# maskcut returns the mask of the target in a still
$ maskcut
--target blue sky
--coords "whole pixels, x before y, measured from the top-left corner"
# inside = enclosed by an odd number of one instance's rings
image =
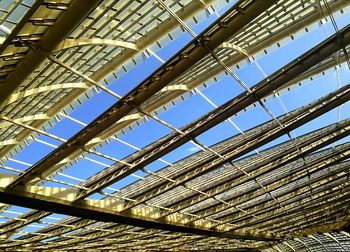
[[[258,63],[268,75],[272,73],[326,38],[323,27],[319,27],[302,36],[258,59]],[[335,71],[329,74],[305,83],[300,88],[295,88],[290,92],[286,92],[280,97],[289,111],[295,109],[319,98],[338,88]],[[158,116],[163,120],[178,128],[189,123],[214,109],[204,98],[194,92],[189,98]],[[143,62],[114,82],[109,88],[123,96],[162,64],[155,58],[151,56]],[[121,140],[141,148],[153,142],[172,131],[152,119],[120,137]],[[87,124],[117,101],[115,98],[102,92],[93,97],[69,115]],[[242,87],[229,76],[200,91],[218,106],[244,91]],[[247,130],[271,119],[262,108],[258,106],[231,118],[243,131]],[[211,145],[240,133],[228,122],[226,121],[199,136],[197,140],[206,145]],[[55,149],[38,142],[34,142],[13,158],[33,164]],[[104,168],[104,166],[83,159],[63,172],[64,174],[82,179],[86,179]],[[336,109],[293,131],[293,136],[298,136],[337,121],[338,110]],[[67,139],[84,127],[67,119],[63,119],[47,132]],[[100,152],[122,160],[136,150],[117,141],[113,141],[99,150]],[[252,63],[239,70],[233,69],[236,73],[248,86],[252,86],[264,78],[255,65]],[[179,50],[192,39],[190,35],[186,33],[156,53],[163,59],[166,60]],[[199,150],[193,143],[187,143],[163,157],[170,162],[174,162]],[[285,113],[278,99],[273,99],[266,103],[267,107],[277,116]],[[341,85],[346,85],[350,80],[349,70],[343,67],[339,71]],[[206,21],[192,28],[197,34],[216,19],[216,15],[212,15]],[[129,176],[111,187],[119,189],[136,180],[136,177]],[[340,28],[347,24],[349,17],[349,12],[336,18],[337,23]],[[156,161],[145,168],[154,171],[163,168],[166,164]],[[258,149],[261,150],[281,142],[289,140],[287,136],[283,136]],[[10,161],[5,165],[21,170],[25,170],[29,167]],[[341,110],[341,120],[349,117],[349,105],[345,104]],[[113,162],[94,155],[86,155],[107,165]],[[62,144],[57,141],[41,135],[40,139],[55,145]],[[57,179],[77,184],[77,181],[57,175]],[[329,21],[326,25],[329,34],[335,32]],[[25,212],[25,208],[13,207],[10,209]],[[59,184],[48,182],[47,185],[58,186],[64,186]],[[27,227],[26,231],[35,230],[35,227]],[[140,176],[146,176],[141,172],[136,172]],[[14,216],[8,212],[3,215]],[[349,140],[345,139],[339,142]],[[223,9],[219,13],[223,13]]]

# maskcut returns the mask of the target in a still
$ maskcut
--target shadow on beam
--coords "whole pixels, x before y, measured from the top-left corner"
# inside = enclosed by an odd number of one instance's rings
[[[105,222],[122,224],[135,226],[145,228],[155,229],[167,231],[186,233],[211,237],[234,239],[254,240],[265,241],[279,241],[279,239],[272,237],[263,237],[234,232],[225,232],[193,226],[187,226],[183,224],[177,223],[163,222],[142,216],[130,214],[122,214],[112,210],[88,205],[83,201],[72,204],[68,201],[41,195],[17,189],[0,189],[0,200],[2,203],[9,204],[46,211],[88,219]]]

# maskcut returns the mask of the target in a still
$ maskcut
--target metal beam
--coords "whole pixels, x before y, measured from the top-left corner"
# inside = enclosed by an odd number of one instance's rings
[[[258,15],[274,4],[277,0],[267,0],[265,1],[253,1],[241,10],[241,1],[233,6],[225,15],[203,32],[193,41],[187,46],[168,61],[154,73],[104,113],[68,141],[35,165],[30,169],[11,185],[11,187],[21,184],[29,183],[33,179],[44,172],[48,167],[52,167],[70,154],[80,149],[88,142],[116,122],[139,106],[145,101],[191,67],[193,64],[210,53],[203,45],[203,42],[207,48],[215,48],[246,25]],[[205,42],[207,37],[211,37],[209,41]],[[240,9],[239,13],[236,8]],[[221,24],[225,21],[225,25]]]
[[[275,33],[273,33],[267,38],[261,41],[257,44],[253,46],[246,48],[248,55],[254,55],[258,53],[284,39],[294,34],[313,23],[318,22],[320,18],[318,12],[314,11],[309,15],[293,23]],[[192,89],[206,82],[222,72],[221,66],[217,66],[217,67],[205,72],[197,78],[186,84],[189,89]],[[177,92],[173,92],[166,96],[166,98],[161,100],[155,104],[150,107],[148,111],[153,111],[161,107],[166,104],[170,101],[175,99],[185,93],[185,91],[179,91]],[[232,67],[238,64],[243,60],[244,60],[248,57],[245,55],[240,53],[240,54],[229,57],[229,59],[224,63],[229,66]],[[333,13],[340,10],[348,5],[348,0],[339,0],[331,3],[330,7]],[[287,89],[289,84],[294,84],[293,80],[287,84],[283,85],[280,89]]]
[[[65,241],[69,239],[69,238],[62,235],[78,229],[86,230],[90,230],[90,233],[85,231],[83,234],[79,233],[79,235],[84,236],[85,241],[90,241],[107,236],[114,235],[117,233],[122,237],[124,230],[131,229],[126,226],[113,224],[109,226],[107,231],[106,228],[96,228],[93,232],[93,228],[85,228],[92,224],[96,223],[96,221],[84,219],[76,218],[71,218],[65,221],[44,229],[37,231],[46,235],[44,236],[39,236],[35,234],[29,234],[21,237],[15,241],[9,241],[6,245],[8,244],[8,247],[20,246],[26,244],[42,241],[42,240],[58,236],[62,236],[55,241],[55,244],[59,245],[59,240],[63,240],[64,244],[71,246],[75,241]],[[123,234],[127,236],[127,233]]]
[[[339,156],[337,150],[331,151],[331,155],[327,153],[330,149],[320,152],[325,154],[324,156],[320,156],[318,160],[312,161],[308,161],[313,157],[309,155],[306,159],[307,163],[307,167],[305,167],[301,164],[296,162],[295,166],[299,166],[299,172],[295,169],[293,175],[277,179],[273,182],[264,183],[264,186],[270,190],[268,191],[273,191],[279,188],[287,185],[292,182],[296,181],[301,178],[308,176],[309,172],[305,169],[311,169],[311,174],[315,170],[324,169],[337,162],[340,162],[342,157],[337,157]],[[252,189],[242,195],[240,195],[226,199],[225,201],[233,205],[213,204],[203,209],[199,209],[193,213],[203,216],[209,216],[215,214],[217,214],[234,206],[238,206],[253,199],[266,194],[266,191],[264,190],[252,188]],[[218,218],[224,222],[229,221],[235,221],[239,222],[242,218],[242,216],[246,218],[250,218],[247,214],[256,214],[257,210],[257,206],[262,205],[260,209],[264,209],[269,207],[269,205],[275,205],[274,201],[270,204],[266,204],[267,199],[255,203],[251,203],[248,207],[244,207],[244,210],[248,212],[245,214],[243,213],[237,214],[232,212],[222,215]],[[278,198],[283,196],[288,198],[288,199],[293,198],[294,191],[306,184],[301,184],[294,186],[296,187],[287,191],[275,197]],[[342,167],[342,169],[348,169],[348,167]],[[241,184],[249,180],[245,179]],[[334,161],[330,164],[328,160]],[[235,185],[239,185],[237,181]],[[253,210],[249,211],[251,207]],[[329,176],[328,174],[324,176]],[[284,196],[285,194],[288,196]]]
[[[272,237],[262,237],[237,233],[219,231],[215,229],[211,229],[199,228],[195,226],[189,226],[178,223],[165,222],[161,222],[148,217],[141,217],[140,215],[128,214],[121,214],[114,210],[89,205],[85,202],[77,202],[72,205],[70,201],[46,196],[31,192],[25,191],[24,188],[18,189],[8,189],[0,188],[0,201],[4,203],[56,213],[79,217],[81,218],[105,222],[122,224],[135,226],[144,228],[157,229],[161,230],[185,233],[214,237],[234,239],[242,239],[268,241],[274,241],[279,240]]]
[[[290,233],[293,237],[296,232],[303,230],[316,225],[320,225],[326,223],[344,221],[344,219],[348,214],[344,214],[349,203],[349,195],[345,195],[345,197],[341,197],[340,199],[335,201],[329,200],[322,203],[315,204],[314,211],[310,211],[308,212],[300,208],[300,212],[297,212],[291,215],[286,219],[281,219],[281,222],[277,222],[270,221],[265,223],[264,227],[271,227],[271,230],[274,230],[282,234]],[[333,195],[333,198],[337,198],[337,195]],[[259,227],[260,225],[256,226]],[[349,189],[349,187],[346,188]]]
[[[320,106],[316,104],[325,104],[323,103],[328,100],[332,100],[330,98],[332,95],[331,93],[324,102],[321,98],[318,102],[313,105],[316,107]],[[341,96],[340,94],[342,93],[340,89],[339,91],[336,92],[337,95],[332,94],[336,98],[340,98]],[[335,134],[336,136],[340,136],[342,131],[339,131],[341,132]],[[328,141],[322,140],[321,142],[326,144],[327,142]],[[294,113],[292,111],[291,116],[294,117]],[[308,109],[304,108],[303,112],[308,111],[306,110]],[[347,89],[346,88],[345,86],[343,91]],[[342,123],[338,125],[340,126],[339,127],[343,124]],[[339,99],[335,99],[338,100],[339,102]],[[310,108],[311,110],[311,107]]]
[[[349,121],[344,121],[339,123],[338,127],[330,126],[326,127],[332,130],[326,130],[326,128],[321,129],[317,131],[308,134],[308,135],[316,137],[316,139],[321,139],[317,141],[319,141],[322,143],[329,144],[327,139],[323,138],[322,139],[322,135],[329,135],[329,137],[335,141],[337,139],[330,137],[335,135],[338,136],[341,131],[342,126],[344,126],[344,122],[348,122]],[[235,198],[229,201],[236,205],[250,199],[246,197],[247,193],[241,197]],[[315,147],[315,143],[308,141],[310,140],[305,140],[301,141],[300,139],[301,142],[306,144],[307,145],[311,145]],[[40,230],[40,232],[45,233],[49,235],[50,234],[51,236],[51,231],[44,229],[45,230]],[[324,158],[320,157],[315,161],[320,163],[324,163]],[[215,210],[219,212],[219,211],[224,209],[228,207],[227,206],[223,206],[224,208],[220,207]],[[38,240],[43,239],[48,237],[37,237],[33,240]],[[166,206],[169,207],[174,208],[177,204],[182,202],[179,202],[174,205]],[[67,228],[60,232],[66,232],[70,231]],[[324,150],[326,151],[321,152],[326,154],[330,151],[328,150]],[[242,180],[238,178],[234,180],[233,181],[239,180],[237,181],[241,181]],[[252,193],[248,193],[249,197],[250,196],[254,195]],[[273,147],[277,149],[276,150],[280,148],[280,146],[276,146],[278,147]],[[337,152],[338,148],[339,147],[336,147],[335,152]],[[260,155],[264,155],[264,152],[261,152]],[[54,231],[54,234],[57,234],[58,231]],[[301,138],[306,139],[306,135]],[[282,161],[276,161],[276,163],[280,163]],[[271,189],[271,185],[268,185],[269,189]],[[257,191],[253,191],[255,196]],[[239,185],[236,183],[231,186],[237,185],[235,186]],[[215,192],[216,188],[211,189]],[[205,212],[207,216],[208,211],[206,210]],[[338,134],[337,132],[333,130],[338,130],[339,132]],[[249,158],[247,158],[247,162],[249,163]],[[270,156],[268,156],[272,159],[274,157]],[[287,177],[286,180],[290,180]],[[193,204],[196,202],[190,202]],[[176,208],[177,211],[180,208]],[[321,153],[317,154],[319,156],[320,154]],[[203,197],[204,199],[207,197]],[[293,145],[292,148],[294,149]],[[254,188],[251,189],[254,190]],[[204,192],[207,193],[207,191]],[[319,131],[320,133],[317,132]],[[185,206],[186,208],[186,203]]]
[[[225,158],[220,158],[212,157],[205,162],[214,161],[210,163],[197,163],[188,174],[176,174],[177,184],[166,182],[159,186],[162,190],[156,189],[156,193],[164,192],[177,185],[179,185],[199,175],[209,171],[229,161],[239,157],[260,146],[290,131],[349,100],[350,96],[350,84],[335,92],[309,105],[286,115],[285,117],[281,117],[280,120],[284,125],[283,129],[273,121],[269,123],[258,135],[250,135],[239,142],[235,143],[231,150],[221,153]],[[230,115],[229,109],[235,110],[238,107],[234,106],[237,100],[232,104],[228,103],[228,109],[214,110],[213,116],[209,114],[185,127],[182,131],[188,134],[185,136],[173,133],[157,141],[152,148],[147,148],[147,152],[143,151],[136,159],[133,160],[134,167],[128,167],[115,165],[101,176],[96,179],[91,179],[83,185],[92,189],[82,192],[79,198],[85,197],[127,176],[150,163],[185,142],[207,130],[212,124],[216,124]],[[146,199],[147,197],[154,196],[154,192],[150,192],[149,195],[145,195],[141,198]],[[296,117],[299,111],[301,116]],[[244,99],[250,96],[246,95]]]
[[[240,203],[236,201],[245,201],[250,199],[245,196],[247,195],[243,195],[243,197],[239,197],[238,199],[232,199],[232,203],[236,204]],[[339,134],[332,130],[333,131],[322,129],[318,131],[325,132],[324,133],[326,136],[327,134],[331,135],[339,135]],[[316,131],[308,134],[311,135],[316,136],[317,139],[320,138],[318,132]],[[51,234],[51,231],[44,229],[45,230],[40,230],[41,233]],[[303,143],[315,146],[315,144],[305,140],[306,141],[302,141]],[[38,240],[43,239],[49,237],[37,237],[33,240]],[[319,139],[323,143],[327,143],[327,139]],[[338,127],[334,127],[332,124],[332,126],[328,126],[331,130],[333,127],[335,131]],[[341,128],[344,122],[340,122],[339,127],[340,128]],[[70,231],[67,229],[63,229],[62,227],[63,231],[62,232],[66,231],[66,232]],[[172,205],[169,207],[173,208],[179,203],[177,203],[174,206]],[[320,159],[319,162],[323,162],[323,159]],[[58,231],[54,231],[54,234],[57,234]],[[279,147],[281,146],[274,147],[278,149],[281,148]],[[211,190],[216,191],[216,187]],[[263,151],[260,155],[264,155]],[[191,203],[193,204],[196,202],[192,201]],[[174,209],[179,210],[179,207]],[[247,158],[247,162],[249,163],[249,161]],[[275,161],[278,163],[281,161]],[[268,156],[272,159],[273,157]],[[253,187],[252,190],[254,190],[255,189]],[[204,199],[207,197],[203,197]],[[256,195],[255,190],[254,192]],[[236,181],[236,180],[237,179],[233,180]],[[268,187],[271,188],[271,186]],[[207,191],[204,192],[207,193]],[[219,209],[222,210],[222,208]],[[206,213],[208,213],[207,210]],[[304,136],[303,139],[305,138]],[[248,194],[251,195],[253,194]]]
[[[282,212],[289,208],[287,207],[293,206],[301,200],[311,196],[307,194],[302,197],[300,195],[308,191],[309,189],[309,181],[302,183],[295,186],[295,188],[287,190],[281,194],[274,197],[283,205],[283,210],[273,201],[269,199],[262,202],[257,202],[253,203],[248,207],[244,207],[244,210],[248,212],[244,214],[228,213],[224,215],[219,217],[218,219],[224,222],[237,223],[243,222],[250,219],[250,216],[248,216],[248,213],[256,216],[260,216],[260,219],[263,219],[262,215],[265,216],[269,216],[269,213],[274,214],[277,212]],[[328,179],[333,179],[338,176],[343,177],[342,173],[348,171],[350,166],[348,162],[344,164],[341,164],[342,168],[338,171],[333,172],[317,178],[310,181],[310,184],[313,185],[319,183],[322,187],[327,183]],[[316,191],[319,186],[314,186],[312,189]],[[266,211],[272,209],[271,211]],[[336,162],[340,161],[336,160]]]
[[[96,81],[101,81],[108,76],[114,71],[125,64],[131,59],[136,56],[137,56],[138,52],[133,50],[126,50],[123,54],[113,58],[113,59],[105,64],[104,67],[99,69],[88,77]],[[148,32],[148,37],[144,36],[141,40],[137,42],[137,47],[141,51],[143,51],[163,37],[165,34],[170,32],[178,26],[178,24],[174,19],[165,20],[155,28]],[[52,108],[49,109],[47,113],[49,115],[54,116],[66,107],[66,105],[79,98],[83,93],[82,91],[77,89],[78,90],[74,90],[68,94]],[[192,1],[184,8],[180,9],[177,13],[183,20],[189,19],[198,13],[203,10],[203,6],[197,1]],[[28,137],[31,133],[30,131],[24,131],[17,135],[19,136],[16,139],[21,142]],[[0,152],[0,156],[5,156],[13,148],[9,146],[1,149]],[[32,127],[39,128],[43,126],[43,122],[39,122],[37,123],[33,123]],[[215,0],[205,0],[206,4],[208,5],[212,4]],[[128,125],[133,122],[131,120],[127,123],[120,124],[123,125]],[[82,152],[76,155],[73,159],[83,153]]]
[[[268,222],[266,226],[272,227],[271,230],[274,230],[282,234],[290,233],[293,236],[298,232],[302,231],[311,227],[324,224],[325,223],[336,223],[344,221],[348,216],[348,212],[345,211],[350,202],[349,199],[349,195],[346,196],[339,199],[340,200],[326,202],[318,204],[316,204],[317,208],[315,211],[310,212],[306,212],[301,209],[300,213],[296,213],[290,216],[288,220],[283,220],[277,224]],[[276,229],[274,226],[276,225]]]
[[[282,210],[275,206],[275,210],[270,211],[266,211],[260,215],[260,219],[255,221],[247,219],[246,222],[237,226],[237,229],[242,228],[249,226],[254,226],[254,228],[258,228],[257,224],[260,224],[264,227],[273,227],[272,225],[277,222],[279,226],[280,225],[284,226],[286,222],[290,223],[293,219],[293,215],[302,215],[301,217],[302,221],[308,221],[303,216],[304,213],[308,212],[313,214],[313,211],[317,211],[322,210],[326,205],[335,204],[336,202],[332,200],[335,196],[339,196],[339,194],[342,190],[343,183],[347,184],[346,189],[350,189],[349,182],[346,182],[346,176],[342,176],[340,181],[339,181],[333,186],[332,182],[324,183],[317,187],[318,191],[317,190],[318,196],[315,192],[316,200],[306,200],[311,195],[304,193],[301,198],[305,201],[298,202],[293,205],[292,203],[289,208],[285,211]],[[341,200],[344,202],[349,200],[349,195],[348,191],[339,197],[340,203],[342,203]],[[325,185],[325,188],[321,187]]]
[[[13,41],[32,16],[42,5],[45,1],[46,0],[36,0],[34,4],[31,7],[25,14],[21,19],[19,23],[15,26],[11,33],[7,36],[6,40],[1,43],[0,48],[0,56]],[[1,105],[1,101],[0,103]]]
[[[75,197],[78,191],[77,189],[73,188],[66,188],[39,186],[28,186],[24,188],[25,192],[29,193],[33,193],[40,196],[41,195],[49,198],[53,198],[59,200],[68,201],[72,204],[76,204]],[[130,210],[129,213],[122,213],[127,216],[131,215],[137,217],[143,218],[144,217],[152,219],[162,223],[171,223],[183,225],[186,225],[186,215],[181,213],[177,214],[177,215],[167,219],[159,219],[159,208],[155,207],[146,207],[142,208],[135,208]],[[124,208],[124,200],[108,199],[103,199],[99,200],[87,200],[83,201],[85,205],[98,207],[102,209],[111,209],[115,212],[120,213]],[[17,175],[9,174],[0,174],[0,187],[4,188],[15,179]],[[213,225],[212,221],[206,220],[191,223],[190,227],[194,226],[198,228],[209,228]],[[244,230],[243,234],[247,234],[253,236],[257,236],[270,237],[274,235],[267,233],[259,233],[248,231],[248,234]],[[229,227],[224,225],[216,231],[228,231]],[[27,223],[34,220],[31,218],[25,220]],[[10,231],[7,228],[6,232]],[[30,213],[33,215],[34,213]]]
[[[41,211],[37,211],[33,210],[34,211],[30,211],[27,213],[22,215],[21,218],[23,220],[14,219],[6,223],[0,225],[0,234],[5,234],[14,231],[27,225],[35,221],[45,217],[51,214],[50,212]]]
[[[270,44],[276,41],[283,36],[278,35],[280,32],[287,36],[298,30],[302,29],[302,26],[307,25],[313,22],[316,22],[318,18],[317,12],[313,13],[310,14],[312,18],[310,19],[309,15],[294,23],[281,31],[278,31],[277,39],[275,41],[275,33],[271,34],[268,39],[263,40],[262,43],[269,41]],[[195,10],[199,10],[202,6],[198,1],[194,1],[184,10],[182,10],[177,13],[183,20],[189,17],[189,13],[193,12]],[[154,106],[153,105],[146,111],[151,111],[162,106],[167,103],[171,100],[181,95],[183,92],[175,91],[177,92],[172,92],[167,95],[166,99],[163,99],[158,103]],[[107,68],[109,72],[114,69],[112,67],[120,66],[122,61],[123,63],[126,56],[124,53],[122,56],[123,59],[113,60],[113,62],[107,63],[104,69],[100,70],[105,73]],[[119,123],[112,128],[114,129],[109,131],[111,132],[106,132],[104,137],[109,134],[110,135],[116,132],[121,130],[129,125],[135,121],[128,121],[130,122]],[[347,4],[347,2],[343,0],[339,0],[334,3],[330,3],[333,11],[337,11]],[[169,19],[171,20],[165,21],[166,25],[162,23],[160,29],[156,29],[155,33],[159,35],[159,31],[163,31],[165,32],[169,30],[168,24],[172,23],[173,19]],[[146,45],[141,41],[137,46],[144,50]],[[153,32],[152,31],[146,39],[147,42],[150,42],[150,39],[153,38]],[[197,83],[197,79],[193,81],[198,84],[190,84],[190,89],[197,85],[201,84],[201,82]],[[0,153],[6,153],[11,148],[3,148]],[[125,53],[129,56],[127,57],[132,57],[133,52],[130,50]],[[56,105],[55,108],[56,109],[62,108],[62,104],[60,105]],[[82,152],[77,151],[76,155],[72,158],[74,158],[82,153]],[[211,4],[211,1],[205,1],[207,6]],[[21,137],[17,140],[21,141],[23,135],[27,134],[21,134]],[[101,78],[101,74],[97,74],[99,77],[99,81]],[[213,75],[208,75],[208,78],[215,76]],[[72,95],[68,95],[66,100]],[[223,71],[220,68],[219,71]],[[235,64],[238,62],[236,60]],[[202,78],[200,78],[203,82]],[[48,114],[52,114],[51,112]]]
[[[262,159],[260,159],[258,165],[247,160],[247,164],[243,167],[238,163],[237,165],[246,171],[251,172],[250,177],[243,175],[239,175],[237,178],[233,179],[229,177],[219,182],[214,187],[209,187],[202,192],[205,194],[198,194],[192,195],[168,206],[175,209],[180,210],[184,208],[189,204],[193,204],[198,203],[208,198],[208,194],[212,197],[223,192],[228,189],[242,184],[257,177],[272,171],[297,159],[305,155],[339,139],[349,134],[349,121],[340,123],[339,128],[331,126],[328,126],[329,130],[325,130],[325,128],[318,130],[320,133],[316,135],[316,131],[308,134],[297,139],[305,139],[298,146],[302,151],[295,150],[295,146],[288,146],[288,142],[275,147],[275,155],[270,155],[264,159],[264,152],[261,153]],[[133,197],[137,204],[143,203],[153,197],[165,192],[165,188],[170,189],[186,182],[190,179],[186,177],[188,174],[181,175],[183,174],[176,174],[176,177],[170,177],[177,181],[176,185],[166,182],[161,183],[138,196]],[[251,141],[254,145],[259,142],[254,140],[260,137],[252,135],[250,137],[246,137],[247,142],[241,142],[236,139],[237,145],[236,147],[232,142],[234,141],[227,142],[228,145],[232,145],[232,150],[234,150],[240,146],[244,145]],[[193,165],[192,170],[194,170],[197,166],[204,167],[210,161],[212,161],[216,168],[219,165],[211,160],[203,162],[198,160],[197,164]],[[271,133],[272,129],[261,127],[261,130],[256,130],[262,133],[266,132]],[[299,115],[292,112],[292,117],[299,117]],[[225,152],[225,155],[229,155],[231,152]],[[191,170],[186,170],[186,173],[191,173]],[[231,201],[236,204],[237,200],[236,199]],[[287,145],[288,148],[283,148],[283,145]],[[230,207],[226,205],[224,208]]]
[[[74,30],[79,23],[103,0],[92,0],[88,1],[73,1],[68,8],[57,20],[54,26],[47,31],[38,43],[37,46],[47,53],[52,52],[60,42],[68,36],[70,32]],[[0,104],[2,105],[5,100],[10,96],[12,92],[18,88],[23,81],[46,59],[46,56],[34,50],[30,50],[26,56],[6,78],[0,85]],[[9,43],[5,43],[0,47],[5,47],[16,38],[9,36],[7,40],[9,40]],[[37,1],[39,6],[45,1]],[[17,33],[13,33],[15,37]]]
[[[19,143],[16,139],[8,139],[10,140],[5,140],[0,142],[0,147],[2,147],[10,145],[15,145]]]

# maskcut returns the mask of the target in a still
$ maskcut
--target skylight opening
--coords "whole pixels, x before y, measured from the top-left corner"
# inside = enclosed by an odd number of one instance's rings
[[[53,36],[52,41],[58,44],[49,57],[41,52],[48,36],[57,29],[56,19],[69,14],[75,3],[44,3],[36,13],[39,19],[25,21],[18,35],[13,27],[3,23],[16,39],[9,46],[0,44],[0,49],[12,54],[1,55],[0,78],[5,82],[0,87],[17,87],[6,97],[1,114],[1,182],[8,187],[1,191],[5,203],[17,198],[20,189],[27,190],[21,197],[28,199],[17,204],[33,208],[21,208],[0,204],[3,217],[0,248],[59,250],[111,249],[116,250],[140,249],[187,250],[260,248],[265,251],[311,250],[308,246],[330,246],[336,250],[349,240],[347,234],[329,232],[344,222],[348,209],[348,121],[347,84],[350,79],[344,50],[336,42],[335,32],[348,24],[349,9],[343,1],[323,0],[316,2],[276,1],[265,11],[254,6],[265,6],[268,1],[224,1],[157,0],[153,1],[96,1],[96,8],[86,7],[86,15],[65,39]],[[32,0],[26,8],[23,0],[12,4],[2,3],[7,10],[0,10],[0,16],[25,14],[24,8],[36,9]],[[291,62],[330,36],[335,38],[305,62],[302,58]],[[239,4],[219,24],[216,19],[235,4]],[[195,37],[210,25],[214,25],[204,38]],[[22,69],[25,80],[21,79],[17,69],[27,62],[27,67]],[[192,49],[185,54],[178,54],[189,42]],[[203,46],[209,55],[196,58]],[[33,70],[28,62],[32,58],[39,63]],[[71,217],[40,211],[71,213]],[[224,42],[221,38],[228,34],[232,36]],[[328,4],[334,13],[328,16]],[[336,53],[328,56],[328,49]],[[171,64],[165,62],[174,56]]]

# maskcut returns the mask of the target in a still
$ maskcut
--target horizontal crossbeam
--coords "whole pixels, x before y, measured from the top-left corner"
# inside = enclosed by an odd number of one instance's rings
[[[38,194],[24,190],[14,189],[8,189],[0,188],[0,201],[3,203],[16,205],[24,207],[36,209],[44,211],[49,211],[55,213],[69,215],[98,221],[116,223],[146,228],[177,232],[194,234],[212,237],[228,238],[233,239],[259,240],[264,241],[276,241],[280,239],[272,237],[262,237],[216,230],[211,228],[206,229],[202,227],[188,226],[178,223],[165,222],[157,221],[145,216],[135,215],[130,213],[126,214],[125,213],[121,214],[113,210],[89,205],[85,202],[79,202],[72,205],[69,201]]]

